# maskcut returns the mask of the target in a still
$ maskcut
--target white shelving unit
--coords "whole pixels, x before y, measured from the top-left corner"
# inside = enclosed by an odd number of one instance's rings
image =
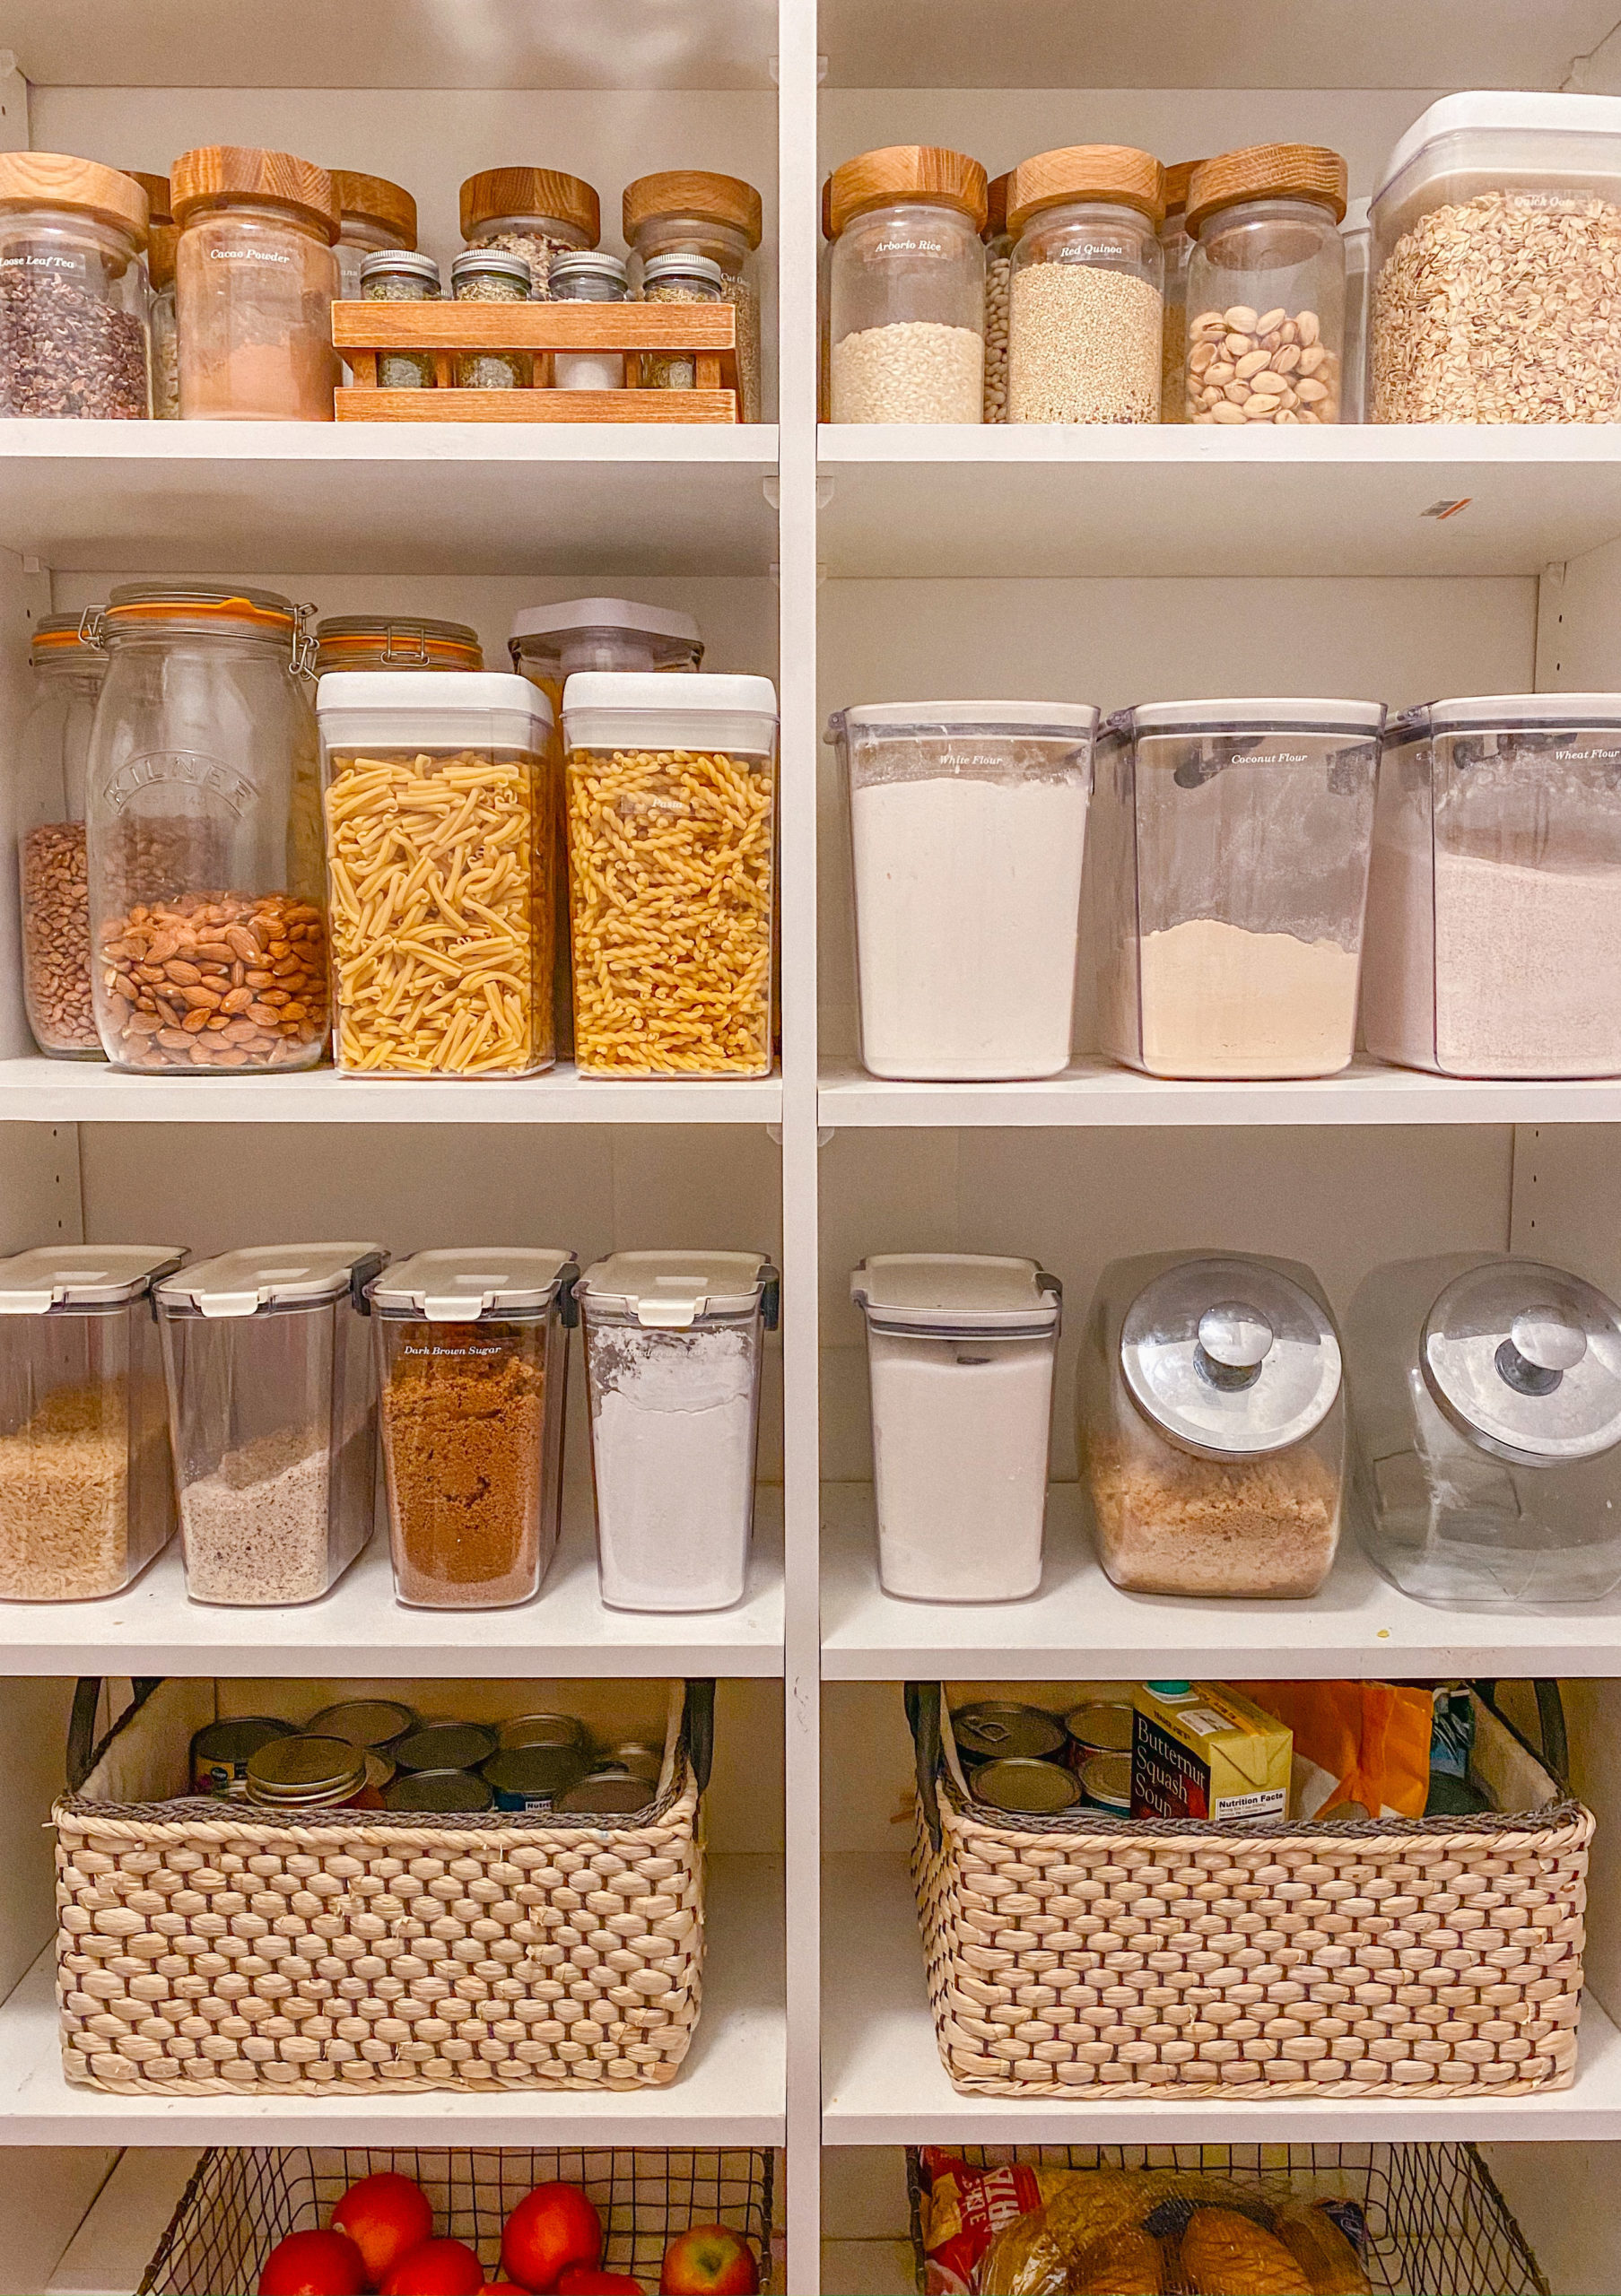
[[[475,168],[527,158],[597,183],[613,245],[619,186],[649,168],[709,164],[757,182],[764,196],[768,424],[745,428],[0,424],[0,742],[15,733],[31,619],[93,604],[115,580],[185,572],[263,580],[335,613],[390,606],[474,621],[496,662],[515,606],[589,591],[629,592],[698,613],[714,668],[772,672],[781,705],[782,1062],[758,1083],[604,1085],[561,1070],[517,1085],[127,1076],[38,1057],[22,1024],[11,873],[0,868],[0,1243],[177,1235],[204,1251],[279,1232],[374,1233],[392,1249],[501,1237],[575,1245],[761,1244],[779,1257],[785,1309],[763,1421],[762,1534],[748,1598],[736,1612],[681,1621],[608,1613],[597,1599],[582,1486],[543,1597],[516,1612],[448,1616],[397,1606],[379,1543],[324,1603],[288,1613],[188,1605],[171,1556],[120,1599],[74,1608],[0,1606],[0,2288],[131,2292],[188,2146],[209,2142],[742,2143],[785,2146],[789,2288],[815,2296],[824,2160],[839,2231],[850,2163],[905,2142],[1479,2138],[1562,2288],[1615,2288],[1621,2242],[1601,2198],[1621,2144],[1621,1604],[1555,1616],[1443,1613],[1405,1602],[1346,1545],[1315,1604],[1206,1605],[1123,1596],[1099,1574],[1079,1524],[1068,1419],[1075,1334],[1097,1266],[1121,1251],[1211,1239],[1309,1259],[1338,1303],[1381,1258],[1511,1241],[1621,1283],[1621,1084],[1470,1084],[1359,1065],[1337,1080],[1268,1086],[1165,1084],[1103,1064],[1084,1010],[1071,1069],[1048,1084],[956,1087],[880,1083],[856,1061],[846,824],[821,726],[842,703],[975,691],[1099,700],[1291,688],[1382,696],[1621,685],[1621,432],[818,430],[815,421],[816,194],[829,165],[885,142],[946,141],[1002,167],[1082,134],[1181,153],[1293,135],[1336,144],[1363,193],[1397,135],[1434,95],[1460,85],[1621,90],[1612,0],[292,0],[272,14],[217,0],[13,0],[0,34],[0,140],[153,169],[199,141],[261,142],[394,176],[416,191],[430,252],[456,248],[456,186]],[[1564,1675],[1580,1787],[1599,1814],[1581,2073],[1570,2091],[1520,2101],[1359,2098],[1260,2109],[962,2099],[935,2052],[897,1826],[910,1755],[896,1685],[911,1675],[1015,1683],[1197,1673]],[[166,1672],[250,1679],[722,1677],[706,2008],[691,2059],[669,2090],[627,2097],[135,2100],[66,2089],[57,2067],[43,1835],[72,1678]],[[989,1611],[893,1602],[876,1585],[862,1347],[846,1278],[867,1251],[928,1247],[1039,1253],[1068,1293],[1047,1579],[1033,1602]]]

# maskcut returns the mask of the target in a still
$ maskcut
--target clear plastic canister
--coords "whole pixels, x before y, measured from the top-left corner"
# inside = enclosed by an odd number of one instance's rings
[[[533,299],[547,300],[551,260],[563,252],[597,247],[600,237],[600,204],[596,189],[580,178],[553,170],[519,167],[487,170],[466,179],[460,187],[459,203],[462,233],[469,249],[500,251],[520,257],[528,267]]]
[[[429,1250],[394,1264],[372,1283],[370,1298],[378,1352],[380,1419],[396,1591],[405,1604],[440,1609],[487,1608],[523,1603],[538,1592],[556,1547],[560,1526],[569,1326],[577,1319],[571,1292],[577,1268],[572,1253],[547,1249],[501,1248],[481,1251]]]
[[[196,1600],[231,1605],[278,1605],[315,1600],[334,1585],[371,1536],[375,1503],[376,1376],[364,1290],[387,1257],[374,1244],[331,1243],[241,1249],[186,1268],[157,1286],[187,1593]]]
[[[78,1600],[115,1594],[132,1582],[166,1546],[175,1528],[175,1505],[153,1284],[182,1262],[185,1252],[173,1247],[49,1246],[0,1260],[0,1598],[17,1601]]]
[[[656,1251],[617,1254],[588,1268],[576,1285],[583,1323],[602,1599],[610,1606],[658,1613],[728,1608],[745,1596],[751,1542],[763,1333],[777,1325],[778,1276],[759,1253]]]
[[[0,417],[145,419],[150,413],[147,281],[141,257],[149,236],[149,203],[141,184],[129,175],[83,159],[26,150],[0,152]]]
[[[171,169],[173,209],[179,233],[176,257],[181,412],[184,419],[332,421],[340,366],[332,343],[331,306],[337,291],[338,210],[331,174],[288,153],[235,146],[211,146],[183,153]]]
[[[1187,224],[1195,242],[1187,274],[1187,420],[1211,424],[1326,425],[1341,420],[1346,259],[1338,225],[1346,212],[1346,170],[1343,158],[1326,148],[1285,144],[1246,148],[1204,161],[1194,170],[1188,192]]]
[[[387,671],[332,674],[318,691],[334,961],[336,1065],[345,1074],[461,1077],[526,1074],[551,1065],[553,935],[548,704],[531,683],[510,673],[425,671],[406,678]]]
[[[1061,1286],[1033,1261],[957,1255],[904,1254],[870,1257],[853,1273],[850,1285],[867,1327],[881,1583],[891,1594],[930,1602],[1014,1600],[1035,1593],[1041,1583],[1051,1400],[1061,1304]]]
[[[983,413],[985,257],[980,236],[986,221],[986,176],[979,161],[938,147],[898,146],[868,152],[837,168],[832,178],[831,411],[834,422],[980,422]]]
[[[88,1058],[102,1057],[93,1009],[85,815],[87,757],[95,709],[106,668],[106,654],[89,634],[94,616],[63,614],[44,617],[36,624],[30,649],[35,696],[22,731],[15,780],[23,996],[30,1028],[40,1050],[54,1057]]]
[[[1093,706],[1036,702],[944,701],[869,705],[837,713],[829,724],[845,770],[850,813],[863,1064],[875,1074],[897,1078],[975,1081],[1041,1077],[1061,1072],[1069,1057],[1084,851],[1098,713]]]
[[[1102,928],[1101,1039],[1111,1057],[1150,1074],[1181,1078],[1294,1078],[1337,1074],[1353,1057],[1382,704],[1289,698],[1159,703],[1116,713],[1099,733],[1089,856]]]
[[[1008,419],[1010,422],[1114,423],[1158,422],[1160,413],[1163,329],[1163,258],[1157,236],[1164,213],[1163,169],[1152,154],[1129,147],[1086,145],[1051,151],[1024,161],[1012,172],[1007,203],[1013,248],[1008,365]]]

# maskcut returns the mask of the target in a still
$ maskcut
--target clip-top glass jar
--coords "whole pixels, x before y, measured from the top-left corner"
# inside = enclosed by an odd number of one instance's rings
[[[940,147],[904,145],[872,151],[839,167],[832,178],[831,379],[832,419],[836,422],[980,422],[983,413],[985,257],[980,238],[987,213],[987,175],[978,161]]]
[[[596,190],[582,179],[552,170],[521,167],[484,170],[463,182],[459,196],[461,230],[468,248],[510,253],[523,258],[529,270],[533,299],[547,300],[550,265],[554,256],[571,250],[596,248],[600,237],[600,204]]]
[[[626,264],[620,257],[597,250],[581,250],[553,257],[549,280],[549,299],[560,302],[623,303],[629,292]],[[614,390],[625,387],[625,358],[623,352],[589,351],[581,352],[553,354],[553,387],[567,390]]]
[[[171,170],[172,207],[179,230],[177,277],[181,410],[185,419],[332,421],[339,367],[332,343],[331,308],[337,288],[336,241],[340,222],[332,177],[327,170],[285,153],[247,147],[211,146],[183,153]]]
[[[760,299],[754,258],[763,235],[763,209],[759,191],[744,180],[719,173],[683,169],[640,178],[626,187],[623,198],[623,233],[632,251],[633,284],[641,284],[642,267],[654,257],[673,253],[700,255],[718,264],[722,274],[720,300],[736,307],[740,420],[751,422],[762,420]]]
[[[176,310],[175,263],[178,231],[172,214],[168,176],[131,170],[131,177],[147,194],[149,207],[147,265],[150,289],[149,322],[151,357],[151,411],[154,419],[174,420],[179,417],[179,354]]]
[[[1163,170],[1153,155],[1129,147],[1081,146],[1052,151],[1024,161],[1012,172],[1007,218],[1015,235],[1010,314],[1008,420],[1014,422],[1141,422],[1159,420],[1163,327],[1163,261],[1157,234],[1163,217]]]
[[[202,583],[155,583],[119,587],[97,624],[109,663],[93,726],[88,765],[87,825],[96,1022],[107,1056],[118,1068],[210,1072],[309,1067],[320,1059],[327,1031],[327,978],[317,738],[299,610],[280,595]]]
[[[384,178],[337,169],[331,173],[341,222],[336,254],[341,297],[350,301],[361,296],[361,265],[369,253],[415,250],[417,243],[417,210],[412,194]]]
[[[359,614],[325,618],[315,626],[314,671],[318,680],[330,673],[347,670],[415,672],[431,670],[483,671],[484,658],[478,634],[471,626],[417,616]]]
[[[41,618],[30,648],[36,697],[22,732],[16,794],[23,994],[29,1025],[41,1051],[64,1057],[100,1057],[101,1047],[93,1012],[85,821],[86,765],[95,709],[106,668],[106,655],[88,634],[91,615],[64,614]]]
[[[1323,147],[1283,144],[1245,148],[1204,161],[1195,170],[1188,194],[1187,224],[1195,241],[1187,282],[1187,418],[1194,422],[1327,424],[1340,421],[1346,262],[1338,226],[1346,212],[1346,169],[1342,156]]]
[[[149,236],[147,194],[133,177],[92,161],[29,150],[0,152],[0,416],[143,419],[149,414],[147,285],[141,257]]]

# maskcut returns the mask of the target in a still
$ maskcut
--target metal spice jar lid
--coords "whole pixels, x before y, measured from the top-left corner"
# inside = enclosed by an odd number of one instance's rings
[[[147,195],[139,180],[128,173],[84,159],[33,151],[0,152],[0,212],[55,208],[109,224],[127,234],[138,248],[145,247],[151,217]]]
[[[432,257],[410,249],[379,249],[366,255],[361,262],[358,276],[363,291],[370,280],[392,277],[418,281],[431,287],[432,295],[421,300],[434,300],[440,292],[440,265]]]
[[[1073,1807],[1081,1798],[1082,1787],[1071,1771],[1053,1762],[1027,1757],[1011,1757],[989,1761],[975,1771],[972,1787],[975,1799],[998,1810],[1024,1814],[1052,1814]]]
[[[600,203],[596,190],[583,179],[558,171],[527,166],[483,170],[462,182],[459,196],[460,227],[465,239],[483,224],[503,218],[558,222],[582,232],[594,246],[600,236]]]
[[[1033,216],[1049,208],[1085,201],[1132,207],[1148,217],[1157,232],[1164,219],[1164,171],[1155,156],[1130,146],[1087,145],[1060,148],[1029,158],[1012,171],[1007,196],[1007,224],[1017,234]]]
[[[530,300],[534,275],[527,257],[507,250],[477,248],[454,257],[449,269],[453,298],[461,283],[466,280],[486,278],[500,280],[522,288],[522,296],[505,300]]]
[[[379,1700],[354,1700],[334,1704],[310,1718],[305,1728],[312,1733],[341,1738],[367,1750],[391,1748],[395,1741],[419,1727],[418,1718],[409,1708],[397,1701]]]
[[[496,1732],[483,1725],[453,1721],[426,1723],[388,1749],[401,1772],[439,1770],[474,1770],[497,1752]]]
[[[1196,236],[1206,219],[1222,209],[1252,199],[1294,198],[1325,206],[1338,223],[1345,217],[1348,173],[1344,157],[1329,149],[1297,144],[1270,144],[1240,149],[1204,161],[1193,170],[1186,201],[1186,229]]]
[[[267,204],[295,209],[301,218],[318,226],[331,245],[339,238],[340,216],[332,173],[290,153],[252,147],[217,145],[194,148],[175,161],[170,170],[171,205],[175,221],[183,230],[191,215],[206,204]]]
[[[725,275],[719,265],[710,258],[696,253],[672,251],[650,257],[643,266],[644,289],[674,278],[695,283],[719,294],[725,283]]]
[[[987,210],[987,177],[979,161],[945,147],[901,145],[879,148],[842,163],[831,177],[830,217],[832,236],[837,239],[857,215],[874,208],[911,201],[951,207],[969,216],[977,233],[984,230]]]

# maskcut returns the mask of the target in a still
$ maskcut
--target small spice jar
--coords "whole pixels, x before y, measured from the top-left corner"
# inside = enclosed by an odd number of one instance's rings
[[[93,1013],[85,820],[86,766],[93,718],[106,669],[107,655],[88,633],[93,618],[75,613],[43,617],[30,646],[36,695],[22,735],[16,793],[23,996],[29,1025],[41,1051],[60,1057],[96,1058],[102,1052]]]
[[[1321,146],[1271,144],[1243,149],[1202,162],[1194,171],[1188,195],[1187,224],[1195,242],[1187,280],[1188,341],[1184,411],[1194,422],[1324,424],[1339,422],[1346,261],[1338,225],[1346,212],[1346,170],[1343,157]]]
[[[840,166],[832,178],[831,381],[832,419],[837,422],[980,422],[983,415],[985,258],[980,238],[987,215],[986,172],[976,160],[940,147],[899,146],[873,151]]]
[[[643,265],[643,300],[649,303],[716,304],[721,300],[722,275],[719,265],[704,257],[683,253],[671,253],[652,257]],[[695,360],[693,354],[665,355],[643,352],[640,361],[641,386],[652,389],[692,389],[695,384]]]
[[[560,302],[623,303],[629,294],[627,266],[620,257],[597,250],[581,250],[554,257],[549,279],[550,300]],[[595,351],[573,353],[555,352],[553,361],[553,387],[566,390],[614,390],[625,387],[624,353]]]
[[[149,210],[147,267],[150,290],[149,323],[151,347],[151,413],[155,419],[175,420],[179,416],[179,362],[175,286],[175,254],[178,234],[171,211],[170,185],[168,176],[131,170],[131,178],[147,193]]]
[[[1013,173],[1008,194],[1008,222],[1015,236],[1010,310],[1008,420],[1013,422],[1114,423],[1158,422],[1160,408],[1163,318],[1163,261],[1157,234],[1163,217],[1163,171],[1157,159],[1137,149],[1104,145],[1058,149],[1023,162]]]
[[[348,301],[361,298],[362,265],[369,253],[414,251],[417,245],[417,212],[414,196],[399,186],[378,176],[338,170],[331,171],[340,219],[337,255],[340,295]]]
[[[1010,172],[989,181],[987,195],[987,222],[981,236],[985,246],[985,350],[983,420],[988,423],[1007,423],[1007,402],[1012,238],[1007,226],[1007,205]]]
[[[754,258],[763,233],[761,194],[748,182],[724,174],[697,170],[672,170],[640,178],[626,187],[623,199],[623,232],[632,250],[633,281],[641,282],[644,266],[652,257],[673,253],[703,256],[718,265],[722,275],[720,300],[736,307],[740,421],[753,422],[763,419],[760,300]]]
[[[530,300],[530,266],[525,257],[500,249],[466,251],[453,259],[450,275],[453,300],[519,304]],[[458,354],[456,364],[456,387],[469,389],[512,389],[530,387],[533,372],[533,355],[512,352],[472,352]]]
[[[1187,228],[1186,211],[1189,185],[1198,162],[1183,161],[1164,170],[1165,211],[1159,235],[1163,267],[1161,422],[1181,423],[1190,420],[1184,404],[1184,375],[1187,338],[1187,274],[1194,242]]]
[[[366,301],[419,302],[440,300],[441,291],[438,265],[432,258],[418,253],[385,251],[366,255],[359,264],[359,295]],[[425,352],[382,352],[378,353],[377,385],[384,388],[435,388],[437,377],[433,356]]]
[[[181,408],[185,419],[332,421],[339,369],[331,337],[331,305],[338,286],[335,247],[340,222],[330,173],[289,154],[248,147],[210,146],[183,153],[171,170],[173,210],[179,230],[176,273]]]
[[[0,416],[143,419],[149,414],[147,286],[141,257],[150,228],[147,195],[131,176],[89,161],[32,151],[0,152]]]
[[[483,671],[484,659],[477,632],[468,625],[414,616],[353,615],[325,618],[316,625],[314,669],[318,681],[325,674],[344,670],[413,672],[432,670]]]
[[[549,170],[523,167],[485,170],[466,180],[459,190],[462,235],[470,248],[505,252],[524,258],[531,275],[535,299],[547,299],[551,262],[557,254],[597,247],[600,235],[600,204],[595,188],[580,178]]]

